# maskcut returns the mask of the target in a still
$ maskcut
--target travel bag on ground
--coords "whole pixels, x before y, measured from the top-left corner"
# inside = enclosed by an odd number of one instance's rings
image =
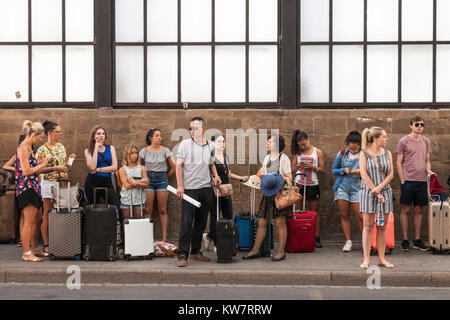
[[[132,199],[130,199],[130,219],[124,219],[124,239],[125,245],[124,249],[125,259],[128,260],[132,257],[146,256],[150,259],[153,259],[154,255],[154,226],[152,220],[144,217],[142,201],[142,196],[143,190],[138,187],[140,195],[140,211],[141,213],[140,218],[134,218],[133,215]]]
[[[83,233],[84,245],[84,253],[83,258],[87,261],[93,260],[94,261],[114,261],[117,256],[117,245],[120,222],[118,216],[118,210],[116,206],[108,204],[108,188],[94,188],[94,204],[86,206],[84,217],[84,229]],[[105,193],[105,204],[97,204],[97,192],[101,190]]]
[[[82,221],[84,213],[84,209],[79,207],[77,208],[71,208],[72,198],[71,200],[70,185],[70,181],[68,184],[69,188],[64,188],[66,195],[61,197],[62,188],[58,184],[52,187],[52,194],[55,190],[56,200],[56,208],[52,208],[49,212],[48,216],[49,224],[49,259],[51,260],[64,258],[80,260],[82,255]],[[63,197],[67,202],[62,206],[60,201]]]
[[[429,202],[428,213],[428,221],[429,243],[431,249],[433,253],[448,253],[450,248],[450,238],[449,240],[450,232],[450,219],[449,215],[450,211],[450,204],[449,200],[442,201],[438,195],[434,195],[430,194],[430,185],[431,175],[428,175],[427,182],[427,189]]]
[[[315,238],[317,222],[317,213],[313,211],[305,211],[306,205],[306,184],[304,185],[303,204],[303,210],[295,210],[295,203],[293,209],[293,216],[286,219],[287,232],[287,236],[285,248],[286,252],[294,253],[307,252],[311,252],[315,251],[316,245]]]
[[[7,242],[12,243],[18,238],[18,234],[19,214],[17,209],[15,193],[15,184],[11,184],[9,178],[9,173],[0,170],[0,242]]]
[[[232,258],[237,255],[239,244],[239,238],[238,227],[233,219],[219,219],[220,214],[219,201],[219,197],[216,197],[217,202],[216,207],[217,211],[216,230],[216,238],[217,258],[217,262],[222,263],[228,263],[232,262]],[[217,189],[216,192],[217,195]]]
[[[395,246],[395,242],[394,221],[394,214],[391,212],[389,215],[387,222],[386,229],[386,242],[385,249],[386,247],[385,254],[387,255],[391,254]],[[377,242],[377,231],[376,220],[375,223],[372,233],[371,255],[377,255],[377,249],[378,251]]]
[[[254,216],[254,207],[255,201],[254,199],[255,195],[255,191],[252,187],[251,192],[251,207],[250,211],[242,211],[242,185],[240,182],[239,186],[240,198],[240,212],[235,215],[235,222],[237,226],[239,235],[239,250],[251,250],[253,246],[254,242],[253,233],[253,221],[252,217]]]

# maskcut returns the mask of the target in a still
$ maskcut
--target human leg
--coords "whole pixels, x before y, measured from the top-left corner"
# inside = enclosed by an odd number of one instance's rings
[[[160,214],[160,220],[162,231],[162,241],[164,242],[168,241],[167,240],[168,220],[167,205],[169,195],[168,191],[157,191],[156,194],[158,206],[159,216]]]

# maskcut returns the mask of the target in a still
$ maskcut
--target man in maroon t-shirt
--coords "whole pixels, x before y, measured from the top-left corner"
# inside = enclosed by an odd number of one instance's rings
[[[413,248],[426,251],[429,248],[424,244],[420,238],[420,233],[422,222],[422,208],[428,204],[427,187],[427,175],[431,172],[430,153],[432,152],[430,141],[422,135],[424,128],[424,122],[423,118],[417,116],[410,120],[411,133],[399,140],[396,150],[397,155],[397,168],[401,183],[401,194],[400,201],[402,208],[400,219],[403,239],[400,248],[404,251],[410,251],[408,236],[408,220],[410,211],[412,204],[414,207],[414,232],[415,238],[413,242]]]

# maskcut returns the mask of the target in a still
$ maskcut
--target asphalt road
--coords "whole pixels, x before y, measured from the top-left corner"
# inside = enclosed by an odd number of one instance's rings
[[[0,300],[117,300],[198,300],[334,300],[450,300],[450,288],[423,288],[383,287],[379,289],[370,289],[363,287],[303,287],[281,286],[258,286],[194,285],[82,285],[80,289],[69,290],[66,286],[56,285],[0,284]]]

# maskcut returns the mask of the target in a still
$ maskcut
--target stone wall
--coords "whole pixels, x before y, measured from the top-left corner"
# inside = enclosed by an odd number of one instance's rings
[[[344,147],[344,140],[347,133],[355,129],[361,132],[365,127],[380,126],[386,130],[389,139],[388,148],[393,152],[399,139],[410,132],[409,121],[415,114],[424,117],[426,125],[424,133],[431,140],[433,151],[431,156],[432,168],[438,175],[442,184],[447,188],[445,183],[450,172],[450,110],[398,110],[394,109],[378,110],[341,110],[337,109],[321,110],[306,109],[302,110],[257,110],[251,109],[235,110],[154,110],[92,110],[70,109],[11,110],[1,109],[0,114],[0,127],[3,129],[0,134],[1,163],[5,162],[15,151],[23,120],[42,121],[47,119],[57,122],[62,127],[63,135],[62,142],[69,153],[75,152],[77,157],[70,175],[73,182],[77,182],[83,186],[87,171],[83,152],[86,147],[91,128],[97,124],[104,125],[108,134],[108,141],[116,147],[119,163],[121,163],[124,146],[129,143],[135,144],[140,148],[145,146],[145,135],[149,128],[157,127],[162,130],[163,144],[171,149],[183,139],[178,134],[175,141],[170,140],[175,129],[187,129],[192,116],[203,116],[207,121],[208,129],[214,128],[226,133],[226,129],[279,129],[281,134],[286,138],[286,153],[290,154],[290,141],[293,130],[300,129],[310,134],[312,144],[322,150],[325,156],[326,174],[320,176],[321,200],[319,212],[321,219],[321,238],[326,241],[343,241],[344,237],[340,225],[340,217],[336,205],[333,201],[332,186],[335,180],[331,173],[331,167],[338,150]],[[180,201],[170,195],[168,209],[170,217],[169,238],[175,240],[178,234],[180,218]],[[260,164],[248,164],[249,143],[247,138],[245,164],[233,164],[231,170],[237,174],[246,175],[255,174]],[[395,204],[396,222],[396,241],[400,240],[399,203],[397,199]],[[240,205],[239,200],[238,183],[234,181],[235,190],[234,201],[234,211],[238,213]],[[360,240],[360,234],[353,214],[352,219],[352,232],[354,240]],[[243,190],[243,209],[249,209],[249,190]],[[161,236],[158,214],[154,214],[156,239]],[[392,185],[399,199],[400,192],[397,173]],[[427,239],[427,219],[425,214],[421,237]],[[410,217],[410,239],[412,239],[412,217]],[[174,176],[169,183],[176,187],[176,180]]]

